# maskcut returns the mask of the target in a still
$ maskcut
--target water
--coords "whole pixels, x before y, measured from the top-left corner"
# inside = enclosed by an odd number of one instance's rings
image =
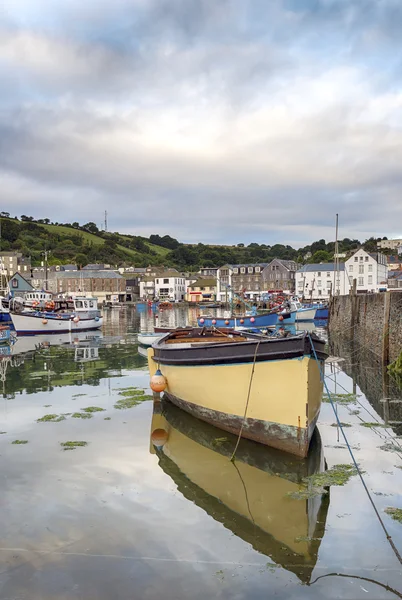
[[[11,356],[1,361],[2,402],[0,420],[1,494],[0,561],[0,597],[4,599],[51,600],[160,598],[309,599],[335,598],[375,600],[402,597],[401,568],[376,518],[358,478],[354,476],[344,487],[330,487],[329,494],[299,501],[289,497],[304,476],[321,470],[324,459],[329,467],[351,461],[338,432],[331,405],[323,403],[317,439],[306,462],[243,440],[240,445],[235,466],[228,460],[235,443],[234,437],[194,419],[171,406],[163,411],[160,403],[146,400],[129,409],[114,409],[126,388],[134,386],[149,391],[146,360],[138,351],[135,334],[140,328],[152,330],[154,314],[126,309],[107,312],[103,333],[77,338],[23,338],[16,343]],[[356,393],[355,404],[337,405],[340,420],[352,426],[345,429],[374,500],[396,545],[402,550],[402,526],[383,512],[387,506],[402,507],[402,453],[380,449],[401,442],[399,418],[401,391],[366,360],[362,362],[353,349],[337,346],[334,353],[347,359],[328,366],[329,384],[336,393]],[[195,322],[196,310],[176,309],[158,315],[160,326]],[[81,412],[88,407],[103,408],[89,419],[74,418],[69,414],[60,422],[37,422],[43,415]],[[60,444],[69,441],[84,441],[89,445],[65,452]],[[390,426],[373,429],[362,426],[362,422],[384,421]],[[27,444],[12,444],[17,439]]]

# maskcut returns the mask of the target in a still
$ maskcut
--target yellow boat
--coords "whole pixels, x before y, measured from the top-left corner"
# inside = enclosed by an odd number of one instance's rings
[[[303,457],[307,456],[310,441],[319,415],[322,393],[320,367],[327,356],[325,352],[325,342],[313,334],[304,333],[287,337],[268,337],[240,331],[198,328],[191,330],[175,330],[154,343],[148,351],[148,362],[151,377],[160,369],[167,382],[165,397],[172,402],[189,413],[222,429],[282,450]]]
[[[156,401],[153,411],[150,452],[158,455],[159,465],[173,480],[182,494],[259,552],[267,556],[275,563],[296,574],[303,583],[308,583],[317,560],[320,543],[325,531],[325,524],[329,503],[329,494],[301,500],[292,498],[287,494],[299,491],[299,485],[304,477],[324,470],[325,463],[318,431],[314,435],[308,459],[303,459],[241,439],[234,464],[230,460],[237,438],[231,434],[223,434],[217,428],[197,420],[169,403]]]

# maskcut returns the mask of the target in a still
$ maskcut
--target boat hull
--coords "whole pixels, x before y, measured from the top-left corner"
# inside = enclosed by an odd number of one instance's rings
[[[304,458],[307,454],[310,441],[317,421],[321,405],[322,387],[319,364],[310,356],[302,356],[282,359],[264,360],[254,363],[249,361],[232,364],[191,365],[167,364],[162,355],[153,358],[155,349],[151,347],[148,351],[150,374],[154,374],[158,363],[167,381],[166,398],[174,404],[194,416],[227,431],[244,437]],[[246,404],[250,387],[250,393],[247,408]],[[254,368],[254,372],[250,386],[251,375]]]
[[[81,319],[76,323],[70,318],[58,318],[47,314],[46,317],[20,314],[12,314],[11,316],[14,327],[18,335],[26,335],[47,334],[64,333],[94,330],[101,328],[103,322],[102,317],[95,318]]]
[[[317,312],[315,308],[302,308],[304,309],[299,309],[296,313],[296,322],[306,322],[313,321],[315,318],[316,312]]]
[[[152,346],[152,344],[163,336],[165,332],[160,332],[162,333],[142,333],[144,334],[139,333],[137,337],[139,343],[144,346]]]
[[[315,317],[313,317],[317,320],[326,319],[328,319],[328,313],[329,315],[328,307],[322,307],[324,308],[320,308],[316,309]]]
[[[200,327],[205,326],[210,327],[238,329],[242,328],[247,329],[255,329],[265,327],[295,323],[296,317],[296,311],[283,314],[274,313],[260,314],[255,315],[234,317],[228,318],[200,316],[197,320]]]

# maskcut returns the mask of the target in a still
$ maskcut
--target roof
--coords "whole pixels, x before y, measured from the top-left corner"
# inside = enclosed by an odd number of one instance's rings
[[[402,262],[402,256],[397,255],[399,256],[388,256],[387,258],[387,262],[391,264],[398,264]]]
[[[169,270],[171,271],[167,271],[160,273],[159,273],[155,276],[158,278],[183,278],[185,277],[178,272],[179,271],[173,270]]]
[[[195,282],[188,286],[189,288],[198,287],[212,287],[216,286],[217,280],[214,278],[200,278],[195,281]]]
[[[258,266],[263,268],[267,266],[270,263],[263,262],[265,263],[250,263],[234,264],[233,263],[232,268],[251,267],[256,267]]]
[[[74,271],[78,270],[77,265],[69,264],[64,264],[66,265],[61,265],[60,268],[65,271]]]
[[[276,262],[280,263],[282,265],[287,269],[291,271],[295,271],[297,268],[297,264],[295,261],[276,258],[274,258],[268,265],[268,266],[273,263]]]
[[[300,269],[297,271],[298,273],[305,272],[312,272],[331,271],[335,271],[335,263],[321,263],[319,264],[309,264],[305,265]],[[345,269],[345,263],[339,263],[339,271],[344,271]]]
[[[96,270],[86,270],[82,269],[84,270],[74,272],[73,276],[70,271],[62,271],[56,272],[56,279],[70,278],[81,279],[124,279],[122,275],[114,271]]]
[[[84,266],[82,270],[104,270],[107,268],[109,268],[109,266],[104,264],[89,264],[85,266]]]

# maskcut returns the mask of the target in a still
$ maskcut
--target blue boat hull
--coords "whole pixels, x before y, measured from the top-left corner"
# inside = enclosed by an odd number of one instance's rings
[[[7,323],[7,324],[11,323],[11,320],[10,313],[2,312],[0,312],[0,323]]]
[[[328,315],[329,311],[328,312],[328,307],[323,307],[325,308],[318,308],[315,314],[315,320],[326,319],[328,319]]]
[[[296,316],[296,312],[280,315],[276,313],[264,314],[252,316],[253,315],[233,318],[209,317],[200,316],[197,320],[199,326],[205,326],[209,327],[214,326],[220,328],[229,328],[242,327],[250,329],[254,328],[258,328],[295,323]],[[283,316],[283,320],[279,318]]]

